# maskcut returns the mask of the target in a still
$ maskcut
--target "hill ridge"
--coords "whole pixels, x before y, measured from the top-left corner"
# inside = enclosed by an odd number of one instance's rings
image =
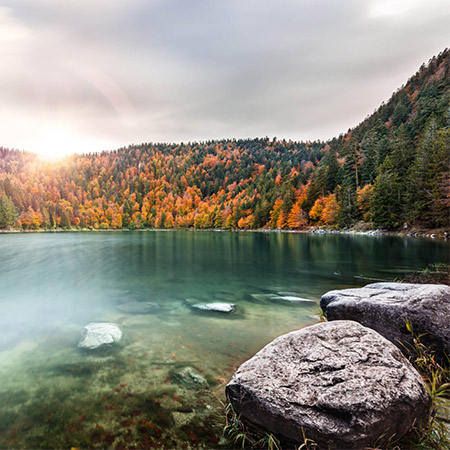
[[[447,227],[450,202],[450,130],[450,51],[446,49],[424,65],[384,103],[356,126],[328,141],[296,141],[264,138],[211,140],[185,143],[144,143],[110,151],[70,156],[59,162],[45,163],[32,153],[0,148],[0,228],[14,227],[24,229],[51,228],[156,228],[301,229],[312,225],[336,227],[349,227],[360,221],[369,226],[397,229],[407,226]]]

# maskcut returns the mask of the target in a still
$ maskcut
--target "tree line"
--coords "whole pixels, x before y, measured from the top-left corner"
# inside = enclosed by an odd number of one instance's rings
[[[426,64],[372,114],[354,128],[329,141],[297,142],[270,138],[210,141],[178,144],[148,143],[131,146],[114,151],[71,156],[54,163],[43,162],[32,153],[0,148],[0,228],[40,229],[45,228],[139,229],[143,228],[300,229],[311,226],[349,227],[361,222],[370,227],[393,229],[414,225],[426,228],[447,227],[449,223],[450,197],[450,57],[447,49]]]

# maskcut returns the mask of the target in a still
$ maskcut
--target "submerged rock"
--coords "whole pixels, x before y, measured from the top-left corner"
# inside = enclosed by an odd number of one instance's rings
[[[260,303],[264,303],[268,301],[273,295],[274,294],[250,294],[249,296],[251,300]]]
[[[188,387],[202,387],[208,385],[207,381],[197,370],[190,366],[185,366],[185,367],[174,369],[171,372],[170,377],[176,382],[180,384],[184,385]]]
[[[407,352],[400,342],[409,346],[413,344],[411,333],[406,329],[405,321],[411,322],[415,335],[423,335],[421,339],[423,343],[435,351],[441,359],[445,358],[444,353],[450,356],[450,286],[426,284],[392,283],[374,283],[358,289],[351,289],[337,290],[329,292],[322,297],[320,305],[329,320],[353,320],[375,330],[395,344],[403,351]]]
[[[130,314],[152,314],[156,313],[160,310],[160,306],[156,303],[152,302],[146,302],[132,301],[130,302],[123,303],[118,306],[119,310],[125,313]]]
[[[303,305],[306,303],[315,303],[314,300],[307,298],[302,297],[295,292],[278,292],[275,294],[250,294],[250,299],[259,303],[269,303],[273,302],[278,303],[283,303],[286,305]]]
[[[217,301],[220,301],[231,302],[236,300],[237,295],[234,293],[222,291],[223,292],[219,292],[213,296],[215,297],[214,298],[219,300]]]
[[[250,294],[250,298],[254,301],[266,303],[269,302],[273,302],[294,305],[302,305],[302,304],[314,302],[314,300],[309,299],[301,297],[299,294],[292,292],[279,292],[275,294]]]
[[[196,304],[192,304],[191,307],[195,310],[205,312],[231,313],[235,312],[236,308],[235,304],[222,302],[214,302],[212,303],[202,304],[198,303]]]
[[[322,323],[278,337],[240,367],[226,387],[226,394],[235,411],[248,426],[274,434],[284,442],[297,445],[303,442],[302,431],[322,448],[360,449],[374,444],[382,435],[386,441],[390,436],[402,437],[415,421],[419,421],[426,415],[430,405],[430,399],[420,376],[408,361],[394,345],[374,331],[353,321],[336,321]],[[384,445],[379,440],[376,445]]]
[[[288,304],[295,305],[300,305],[302,304],[314,302],[314,300],[304,298],[300,297],[295,294],[291,293],[290,294],[286,293],[285,292],[283,296],[281,292],[280,295],[275,295],[269,298],[270,301]]]
[[[122,332],[118,325],[111,323],[90,323],[84,327],[81,333],[81,339],[78,344],[78,347],[84,349],[93,350],[101,347],[115,344],[121,341],[122,336]]]
[[[191,411],[192,412],[186,412],[172,411],[172,416],[174,420],[176,428],[180,428],[186,426],[188,426],[191,421],[196,418],[196,413]]]

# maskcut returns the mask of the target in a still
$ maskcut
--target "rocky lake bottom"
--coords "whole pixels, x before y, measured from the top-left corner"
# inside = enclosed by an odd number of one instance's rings
[[[123,332],[123,338],[118,346],[92,351],[78,349],[77,344],[83,324],[64,324],[64,330],[35,340],[24,340],[18,347],[0,352],[1,370],[0,447],[5,448],[126,448],[130,447],[153,448],[226,447],[230,445],[222,436],[222,405],[225,385],[239,365],[275,336],[314,322],[317,303],[304,301],[302,305],[256,303],[250,295],[248,300],[241,299],[233,314],[217,312],[195,312],[186,301],[174,301],[154,314],[123,314],[119,309],[102,312],[103,320],[118,324]],[[214,299],[224,302],[233,296],[229,293]]]

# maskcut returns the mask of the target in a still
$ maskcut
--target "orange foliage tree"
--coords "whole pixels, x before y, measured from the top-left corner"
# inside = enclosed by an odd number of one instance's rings
[[[288,216],[287,223],[287,227],[290,229],[297,229],[302,228],[306,226],[308,217],[306,213],[302,208],[303,203],[307,197],[307,191],[309,184],[307,184],[300,187],[296,192],[296,199]]]
[[[328,225],[335,225],[337,224],[339,209],[340,208],[336,198],[336,194],[331,194],[324,198],[324,204],[321,216],[320,221]]]
[[[315,202],[309,213],[310,218],[319,224],[333,225],[337,224],[339,209],[339,204],[337,201],[335,194],[330,194],[327,196],[320,196]]]
[[[373,191],[373,184],[367,184],[362,188],[357,191],[357,205],[360,211],[361,211],[362,217],[364,221],[370,221],[370,201]]]

